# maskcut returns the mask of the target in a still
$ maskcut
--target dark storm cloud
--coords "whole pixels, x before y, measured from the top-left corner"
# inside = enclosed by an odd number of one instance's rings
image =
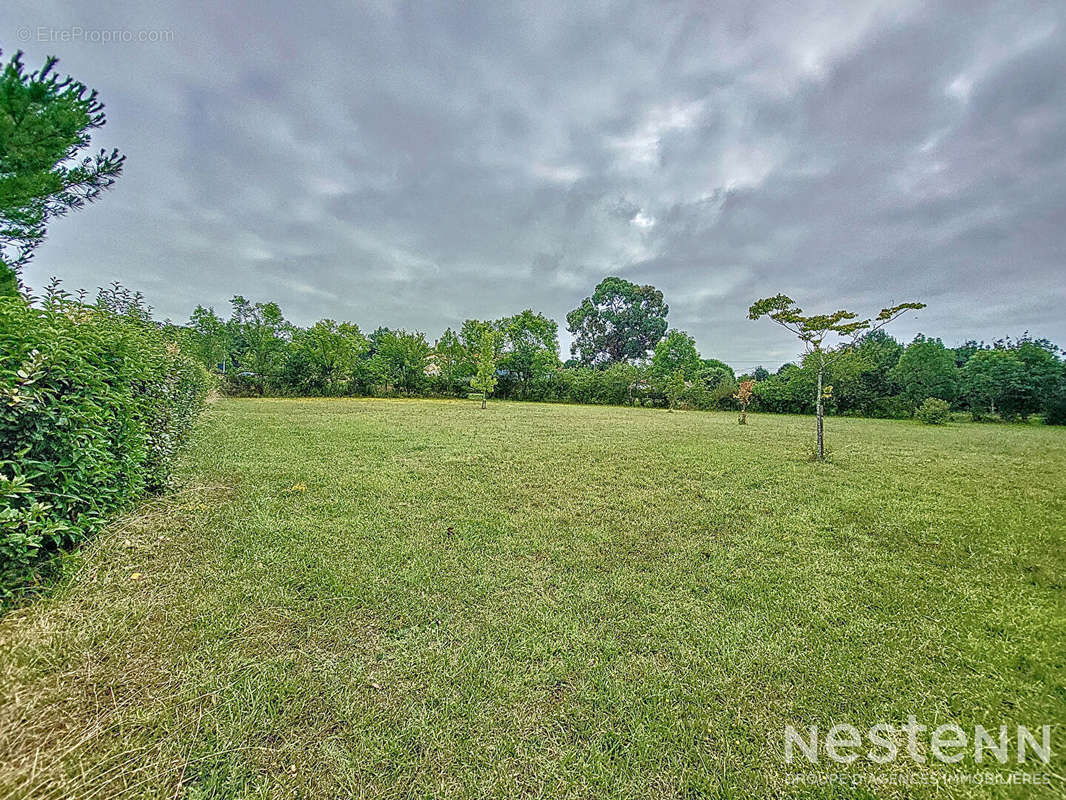
[[[54,52],[65,69],[101,91],[110,119],[97,144],[122,148],[129,156],[127,173],[113,192],[94,207],[57,222],[27,276],[38,287],[52,273],[89,288],[116,279],[147,292],[161,314],[183,320],[198,301],[223,309],[232,293],[276,301],[300,324],[327,317],[425,330],[431,338],[468,316],[492,317],[533,306],[560,321],[606,273],[660,286],[671,306],[670,322],[695,334],[701,349],[743,368],[791,359],[796,346],[768,325],[745,321],[752,299],[783,290],[811,309],[845,306],[873,312],[891,301],[923,299],[930,308],[896,328],[904,339],[920,329],[951,341],[1023,331],[1066,342],[1061,275],[1066,253],[1066,14],[1058,3],[968,2],[775,3],[429,4],[291,4],[7,3],[0,11],[0,46],[25,49],[32,64]],[[170,41],[122,42],[62,41],[63,31],[171,31]]]

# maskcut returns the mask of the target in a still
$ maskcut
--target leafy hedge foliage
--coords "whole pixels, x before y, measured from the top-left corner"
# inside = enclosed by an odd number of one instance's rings
[[[943,425],[949,422],[951,415],[951,408],[950,403],[938,398],[931,397],[925,399],[916,412],[916,416],[921,422],[931,425]]]
[[[1045,410],[1044,420],[1045,424],[1054,425],[1066,425],[1066,396],[1061,395],[1050,399]]]
[[[110,512],[143,495],[166,487],[175,456],[203,405],[211,378],[201,364],[187,357],[150,319],[137,298],[119,294],[90,305],[52,291],[39,307],[18,296],[0,298],[0,598],[29,578],[45,559],[96,530]]]

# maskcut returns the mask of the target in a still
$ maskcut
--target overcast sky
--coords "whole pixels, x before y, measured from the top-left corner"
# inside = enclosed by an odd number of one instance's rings
[[[767,321],[748,322],[746,308],[755,298],[784,291],[810,312],[846,307],[869,313],[896,301],[922,300],[930,306],[893,329],[904,340],[921,331],[954,342],[1030,332],[1066,344],[1066,2],[886,2],[450,3],[248,2],[67,2],[7,0],[0,6],[0,44],[6,56],[21,47],[34,67],[54,53],[65,71],[100,91],[109,121],[93,142],[128,154],[126,173],[106,198],[55,223],[25,278],[35,288],[56,274],[72,289],[119,281],[144,291],[160,316],[183,321],[198,302],[226,313],[232,294],[279,302],[288,318],[303,325],[324,317],[424,331],[431,340],[467,317],[492,318],[531,307],[558,320],[566,358],[565,315],[609,273],[661,288],[670,306],[669,323],[693,334],[704,356],[718,356],[740,369],[792,359],[797,345]]]

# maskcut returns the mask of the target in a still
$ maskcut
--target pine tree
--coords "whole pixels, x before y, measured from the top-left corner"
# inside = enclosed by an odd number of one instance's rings
[[[0,296],[18,292],[19,274],[45,236],[48,221],[95,200],[121,174],[125,157],[116,150],[78,158],[81,151],[89,144],[92,131],[105,125],[104,107],[95,92],[68,76],[62,79],[52,71],[58,59],[49,57],[40,71],[27,74],[19,51],[0,72]]]

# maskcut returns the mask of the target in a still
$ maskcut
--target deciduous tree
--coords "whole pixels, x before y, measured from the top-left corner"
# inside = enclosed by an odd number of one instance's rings
[[[487,398],[495,388],[497,383],[496,366],[496,355],[498,334],[491,330],[486,329],[482,334],[481,344],[479,350],[477,373],[471,382],[471,386],[481,393],[482,409],[486,408]]]
[[[957,398],[959,377],[953,352],[947,349],[939,339],[927,338],[919,334],[905,350],[892,372],[893,379],[901,386],[901,392],[912,412],[927,398],[936,398],[950,403]]]
[[[1014,351],[1002,347],[975,351],[961,370],[962,390],[967,399],[974,417],[978,418],[985,413],[999,413],[1005,420],[1017,416],[1023,409],[1029,388],[1025,364]]]
[[[210,370],[220,369],[225,373],[233,341],[232,332],[224,320],[215,313],[213,308],[208,308],[198,305],[191,314],[188,327],[189,333],[188,339],[190,351]]]
[[[816,458],[824,461],[824,408],[825,392],[824,379],[826,369],[841,351],[841,345],[854,343],[863,333],[880,329],[909,310],[917,310],[925,307],[923,303],[910,302],[882,309],[875,319],[859,319],[856,313],[844,310],[822,315],[804,315],[791,298],[780,294],[756,301],[749,309],[749,319],[756,320],[765,316],[798,337],[808,355],[812,356],[817,373],[817,387],[815,399],[816,417]]]
[[[741,413],[738,422],[742,425],[746,425],[746,412],[753,395],[753,389],[756,382],[753,378],[749,380],[741,381],[734,396],[740,406]]]
[[[443,392],[454,394],[458,393],[466,387],[470,379],[476,372],[476,363],[473,356],[464,345],[458,334],[448,327],[434,345],[432,355],[438,370],[436,379]]]
[[[694,380],[700,372],[703,366],[695,341],[687,332],[674,329],[669,331],[665,337],[656,344],[653,354],[651,364],[653,374],[657,376],[670,376],[679,368],[687,380]]]
[[[252,303],[242,296],[236,294],[231,301],[233,310],[230,322],[235,335],[235,356],[240,373],[239,377],[248,381],[259,395],[263,395],[268,385],[274,381],[281,372],[286,358],[286,352],[293,327],[284,317],[276,302]]]
[[[369,343],[356,324],[325,319],[316,323],[306,330],[298,330],[293,336],[290,356],[286,369],[289,383],[299,387],[304,391],[310,390],[330,396],[344,393],[358,377],[362,357],[369,349]]]
[[[666,333],[668,308],[661,291],[650,285],[640,286],[618,277],[606,277],[596,288],[592,296],[585,298],[580,306],[567,315],[568,329],[575,339],[571,349],[573,354],[582,364],[598,366],[621,362],[634,362],[644,360]]]
[[[556,322],[532,310],[528,309],[518,314],[501,320],[493,326],[501,332],[502,352],[499,359],[500,368],[505,369],[518,382],[520,398],[526,399],[530,397],[534,384],[546,382],[558,364],[558,327]]]
[[[410,332],[399,330],[385,330],[378,338],[373,358],[378,373],[385,382],[387,392],[389,384],[408,393],[416,391],[425,381],[426,358],[431,350],[422,332]]]

